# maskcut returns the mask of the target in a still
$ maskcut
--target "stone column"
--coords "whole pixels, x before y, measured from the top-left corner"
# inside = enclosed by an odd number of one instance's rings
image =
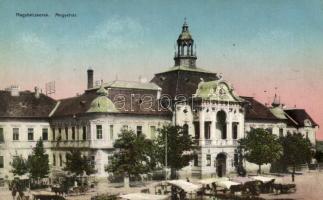
[[[204,130],[205,132],[204,128],[205,130],[204,126],[205,126],[204,112],[205,111],[201,110],[199,115],[200,131],[200,144],[203,145],[204,145],[205,142],[204,137],[205,139]]]
[[[211,134],[210,138],[212,141],[213,146],[216,142],[216,138],[217,140],[216,135],[216,116],[217,115],[213,114],[211,120],[211,131],[210,135]]]
[[[232,144],[232,124],[231,120],[230,120],[226,122],[227,130],[227,144],[230,143],[228,144]]]

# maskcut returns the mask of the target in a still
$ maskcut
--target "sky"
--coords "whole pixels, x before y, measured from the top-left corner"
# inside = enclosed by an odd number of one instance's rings
[[[275,93],[279,95],[282,102],[289,107],[304,108],[319,125],[323,125],[323,0],[206,0],[202,1],[144,0],[112,0],[106,1],[90,0],[54,0],[0,0],[0,90],[14,83],[24,90],[32,90],[36,85],[44,89],[46,82],[56,81],[56,92],[52,97],[57,98],[69,97],[83,92],[86,87],[86,70],[90,68],[94,69],[95,80],[111,81],[116,79],[123,80],[138,80],[140,76],[150,80],[154,74],[166,70],[174,65],[174,45],[186,17],[197,48],[197,66],[222,74],[223,78],[232,84],[239,95],[253,96],[263,103],[271,102]],[[49,17],[19,17],[16,13],[46,13]],[[56,14],[76,14],[76,17],[57,17]],[[323,128],[317,135],[317,139],[323,139]]]

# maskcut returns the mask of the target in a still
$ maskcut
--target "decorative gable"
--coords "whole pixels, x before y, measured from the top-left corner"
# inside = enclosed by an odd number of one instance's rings
[[[222,80],[217,80],[215,81],[211,81],[207,82],[201,81],[198,86],[198,88],[196,91],[195,97],[198,97],[204,99],[211,100],[226,101],[237,102],[241,102],[244,100],[235,94],[235,93],[232,86],[231,86],[226,82]]]

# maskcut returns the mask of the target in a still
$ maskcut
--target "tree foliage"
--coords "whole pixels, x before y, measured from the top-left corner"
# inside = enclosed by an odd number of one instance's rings
[[[296,133],[298,134],[288,134],[284,137],[280,138],[281,145],[283,146],[283,155],[281,159],[285,164],[293,167],[292,177],[294,182],[294,178],[295,170],[296,166],[302,164],[309,163],[312,157],[311,144],[311,143],[308,139],[303,137],[304,136],[300,133]]]
[[[156,142],[157,144],[157,151],[158,161],[164,166],[166,166],[165,157],[165,151],[167,151],[167,166],[171,168],[171,178],[176,178],[176,171],[184,167],[189,165],[189,163],[194,157],[194,151],[195,147],[193,139],[190,135],[186,133],[182,127],[170,125],[166,125],[159,129],[159,134]]]
[[[76,176],[85,174],[84,173],[84,172],[88,175],[92,174],[95,172],[94,167],[95,166],[91,165],[90,161],[86,156],[82,156],[80,150],[71,150],[66,156],[67,160],[66,161],[64,170],[65,170],[74,174]]]
[[[274,161],[278,160],[281,156],[283,151],[282,146],[277,139],[277,136],[272,134],[265,130],[260,128],[256,128],[258,129],[253,129],[249,132],[248,132],[246,137],[242,139],[239,140],[240,149],[241,148],[242,148],[244,152],[244,156],[248,162],[254,163],[258,165],[259,167],[259,173],[261,173],[261,165],[271,163]]]
[[[317,150],[314,155],[314,157],[317,161],[319,163],[323,162],[323,152],[319,150]]]
[[[137,135],[131,130],[122,129],[119,135],[119,139],[116,140],[113,147],[117,149],[111,158],[111,161],[106,170],[115,174],[116,175],[120,175],[124,176],[133,177],[146,173],[152,170],[156,165],[155,157],[154,155],[155,149],[152,141],[145,138],[144,134]]]
[[[30,176],[33,178],[42,178],[46,177],[49,173],[49,161],[48,154],[45,153],[45,149],[44,148],[42,139],[40,139],[39,141],[38,139],[36,146],[33,150],[33,151],[32,155],[28,158],[28,163]]]
[[[21,176],[27,173],[28,173],[28,169],[27,160],[22,157],[22,155],[17,155],[13,157],[13,161],[9,164],[11,164],[12,169],[13,170],[9,171],[15,175]]]

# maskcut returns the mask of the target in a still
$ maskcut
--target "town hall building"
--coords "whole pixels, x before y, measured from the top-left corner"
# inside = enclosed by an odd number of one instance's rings
[[[314,146],[318,126],[304,109],[289,109],[281,105],[276,96],[271,107],[264,105],[252,97],[239,96],[230,83],[214,72],[199,68],[196,63],[197,58],[194,41],[186,21],[177,40],[177,46],[174,58],[174,66],[154,75],[150,82],[140,81],[136,82],[116,80],[94,85],[94,69],[87,70],[87,87],[82,95],[56,100],[41,93],[37,87],[34,91],[20,91],[18,85],[0,91],[0,180],[12,178],[10,163],[14,156],[21,155],[27,158],[39,137],[44,140],[44,146],[48,154],[52,173],[61,172],[65,164],[67,153],[73,149],[79,149],[83,155],[89,157],[94,165],[98,176],[109,176],[105,170],[114,151],[113,145],[122,128],[134,130],[136,134],[145,134],[147,138],[156,139],[159,128],[166,124],[175,124],[181,126],[195,139],[197,147],[197,155],[190,165],[184,168],[180,173],[186,176],[202,177],[223,176],[234,171],[237,160],[237,141],[245,136],[253,128],[263,128],[278,136],[299,132],[309,139]],[[247,170],[257,170],[256,165],[245,163]]]

